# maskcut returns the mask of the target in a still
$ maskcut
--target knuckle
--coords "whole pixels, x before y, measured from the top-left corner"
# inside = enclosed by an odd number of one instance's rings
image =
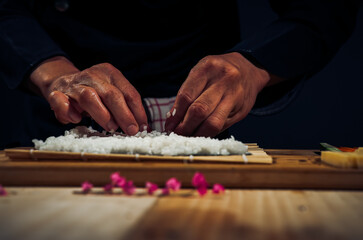
[[[97,75],[101,74],[108,79],[108,81],[113,77],[111,77],[116,70],[118,71],[112,64],[105,62],[106,63],[101,63],[94,66],[89,69],[93,72]]]
[[[220,60],[216,56],[210,55],[211,56],[207,56],[201,60],[201,64],[207,69],[214,68],[220,65]]]
[[[70,82],[71,79],[68,77],[61,77],[57,79],[57,87],[61,89],[63,89],[69,86]]]
[[[119,92],[113,88],[109,88],[109,89],[106,90],[108,91],[105,91],[102,97],[106,100],[105,101],[110,103],[114,101],[118,98]]]
[[[219,133],[222,129],[224,125],[224,122],[220,119],[216,117],[211,116],[211,117],[206,120],[205,123],[207,130],[213,134],[215,134]]]
[[[70,87],[73,76],[62,76],[58,78],[50,85],[50,91],[52,92],[57,91],[64,92]]]
[[[191,104],[193,100],[190,93],[189,93],[185,91],[181,91],[178,95],[179,98],[181,102],[184,102],[188,104],[189,105]]]
[[[52,110],[56,113],[58,113],[58,114],[63,112],[65,108],[68,108],[69,104],[70,103],[66,102],[60,101],[57,95],[58,94],[50,94],[48,101],[50,105]]]
[[[239,78],[241,74],[240,73],[239,69],[238,69],[235,67],[231,65],[228,65],[224,67],[223,72],[225,76],[225,77],[233,79]]]
[[[85,70],[79,73],[75,79],[74,80],[75,83],[78,83],[90,80],[94,77],[93,76],[92,70],[88,69]]]
[[[134,89],[130,89],[125,95],[125,98],[129,101],[141,101],[141,97],[139,93]]]
[[[92,88],[88,88],[88,87],[86,88],[82,88],[79,93],[79,97],[80,101],[84,102],[88,102],[93,100],[96,96],[97,98],[97,92]]]
[[[92,86],[98,84],[96,83],[104,82],[107,78],[107,76],[105,76],[104,71],[103,71],[98,68],[94,66],[93,67],[86,69],[79,73],[77,77],[74,79],[74,83],[87,85],[88,86]]]
[[[99,64],[100,67],[108,69],[113,69],[114,68],[112,64],[106,62],[104,63]]]
[[[113,65],[109,63],[105,62],[104,63],[100,63],[95,65],[90,68],[90,69],[94,70],[98,70],[98,71],[102,69],[106,69],[109,70],[114,69]]]
[[[196,102],[192,104],[189,109],[190,113],[193,117],[205,119],[208,116],[209,112],[209,106],[206,104],[200,102]]]
[[[48,101],[50,102],[54,102],[57,98],[57,90],[53,90],[48,96]]]
[[[220,57],[211,55],[213,56],[208,56],[202,59],[201,62],[202,68],[207,71],[213,70],[218,72],[220,73],[222,77],[232,79],[239,78],[241,75],[240,71],[237,67]]]

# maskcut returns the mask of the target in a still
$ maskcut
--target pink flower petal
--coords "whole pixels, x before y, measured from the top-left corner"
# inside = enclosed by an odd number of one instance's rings
[[[196,188],[207,188],[208,186],[208,184],[203,174],[198,172],[196,172],[193,177],[192,180],[192,185]]]
[[[121,189],[123,187],[126,182],[126,178],[122,177],[120,178],[119,178],[116,184],[116,186],[120,187]]]
[[[119,172],[113,172],[115,173],[111,173],[110,178],[112,182],[118,181],[116,180],[121,177]]]
[[[208,192],[207,187],[198,187],[197,190],[200,196],[204,196],[207,192],[207,190]]]
[[[163,188],[162,191],[162,195],[169,195],[170,193],[169,188],[165,187],[167,188]]]
[[[3,189],[3,187],[0,183],[0,196],[6,196],[7,195],[7,191],[6,191],[4,187]]]
[[[215,194],[224,193],[225,189],[223,185],[216,183],[218,184],[214,184],[212,192]]]
[[[117,186],[122,188],[126,181],[126,178],[122,177],[119,172],[115,172],[110,175],[111,182],[113,186]]]
[[[93,186],[93,184],[89,183],[91,182],[86,181],[84,182],[83,182],[81,186],[82,186],[82,192],[84,193],[88,193],[92,190]]]
[[[127,180],[125,184],[124,184],[122,188],[125,194],[130,195],[132,195],[135,191],[135,187],[133,183],[133,181],[129,180],[128,182]]]
[[[174,191],[178,191],[181,187],[181,182],[180,182],[175,178],[170,178],[166,183],[166,189],[167,187],[170,191],[170,189]]]
[[[150,182],[146,182],[146,189],[148,190],[148,194],[151,195],[158,189],[158,185],[154,183]]]
[[[106,184],[103,188],[103,189],[106,193],[110,193],[110,195],[113,191],[113,187],[112,184]]]

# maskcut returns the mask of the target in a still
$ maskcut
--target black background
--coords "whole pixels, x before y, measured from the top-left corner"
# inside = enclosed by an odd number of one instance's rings
[[[244,142],[256,142],[263,148],[319,148],[319,142],[326,142],[338,146],[363,146],[363,30],[363,3],[360,8],[357,20],[356,29],[351,37],[327,66],[305,83],[301,91],[294,101],[281,112],[268,116],[261,117],[249,116],[231,128],[231,133],[238,139]],[[28,137],[34,135],[33,129],[47,129],[47,125],[37,126],[38,122],[28,121],[27,116],[30,112],[37,114],[30,106],[29,101],[38,101],[38,105],[44,105],[44,109],[48,109],[47,104],[36,97],[24,97],[24,94],[14,91],[9,91],[4,83],[0,80],[1,123],[0,148],[30,144]],[[241,32],[242,38],[247,37],[255,31],[265,26],[276,18],[269,6],[267,0],[257,0],[253,1],[245,1],[239,5],[243,13],[240,20],[250,24],[241,24],[243,27]],[[59,124],[60,134],[64,131],[62,125]],[[49,109],[49,117],[55,118]],[[46,137],[46,130],[42,133]]]
[[[294,101],[284,110],[274,115],[261,117],[249,116],[231,128],[231,133],[238,139],[245,142],[256,142],[261,146],[265,148],[319,148],[319,142],[326,142],[339,146],[363,146],[363,6],[362,2],[358,13],[356,29],[351,37],[340,50],[334,58],[326,67],[316,74],[305,83],[302,90]],[[242,36],[247,36],[275,19],[276,15],[271,11],[266,0],[257,0],[253,1],[245,1],[240,6],[242,13],[241,21],[248,21],[252,24],[243,24]]]

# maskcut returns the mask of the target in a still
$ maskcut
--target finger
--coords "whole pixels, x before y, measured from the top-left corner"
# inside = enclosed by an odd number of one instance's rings
[[[206,120],[215,109],[217,107],[223,96],[224,91],[222,90],[225,89],[215,84],[210,87],[204,92],[192,103],[188,109],[184,118],[183,122],[178,125],[175,129],[174,132],[181,135],[189,136],[193,134],[201,123]]]
[[[232,99],[223,98],[219,104],[210,116],[201,124],[197,130],[194,135],[197,136],[213,137],[215,136],[222,131],[226,121],[229,115],[233,108],[234,104]]]
[[[245,118],[248,114],[250,110],[244,110],[242,105],[242,108],[237,111],[231,111],[231,112],[226,120],[224,125],[221,131],[222,132],[228,128],[230,127],[237,122],[238,122]]]
[[[71,98],[77,102],[80,108],[87,112],[92,118],[106,130],[109,131],[117,130],[118,126],[112,118],[111,114],[109,112],[102,102],[100,98],[95,89],[87,86],[79,85],[71,90],[68,94]]]
[[[79,105],[78,103],[71,98],[68,98],[70,103],[75,109],[78,113],[82,114],[84,111]]]
[[[174,131],[174,130],[179,124],[179,123],[183,121],[185,115],[189,107],[200,95],[206,86],[208,78],[204,72],[197,64],[191,71],[183,84],[180,89],[176,97],[174,105],[170,111],[166,120],[165,126],[165,130],[168,132]]]
[[[130,109],[134,116],[139,126],[141,131],[147,130],[148,126],[148,122],[146,113],[141,100],[141,97],[135,88],[133,91],[129,91],[125,92],[124,93],[125,100]]]
[[[112,114],[114,118],[119,125],[126,134],[131,135],[135,135],[139,130],[139,126],[133,114],[129,108],[127,104],[123,95],[119,89],[109,84],[109,87],[100,91],[100,96],[107,107]]]
[[[61,123],[66,124],[71,122],[74,123],[78,123],[80,122],[82,118],[78,111],[71,105],[69,99],[66,95],[61,92],[57,91],[54,91],[50,93],[48,97],[48,101],[55,114],[56,117]]]
[[[112,72],[111,77],[111,82],[121,91],[123,95],[127,105],[133,115],[135,119],[138,124],[139,128],[140,131],[147,130],[148,125],[147,116],[144,108],[142,102],[140,94],[137,91],[132,85],[123,75],[120,71],[116,70]]]

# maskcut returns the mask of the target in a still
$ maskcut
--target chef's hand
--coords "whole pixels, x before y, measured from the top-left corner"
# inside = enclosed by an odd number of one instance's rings
[[[120,126],[123,131],[129,135],[133,135],[147,127],[147,117],[139,93],[123,75],[122,73],[110,64],[106,63],[98,64],[82,71],[80,71],[67,59],[63,57],[54,57],[44,62],[33,71],[30,77],[30,81],[38,88],[43,96],[47,99],[57,118],[62,123],[79,123],[82,117],[82,113],[86,112],[91,117],[107,131],[116,130]]]
[[[246,117],[254,105],[257,95],[270,80],[270,76],[265,70],[258,68],[237,52],[227,54],[208,56],[204,58],[190,71],[189,75],[181,87],[178,93],[173,107],[168,115],[165,126],[165,130],[169,132],[174,131],[175,133],[187,136],[208,136],[213,137],[227,128]]]

